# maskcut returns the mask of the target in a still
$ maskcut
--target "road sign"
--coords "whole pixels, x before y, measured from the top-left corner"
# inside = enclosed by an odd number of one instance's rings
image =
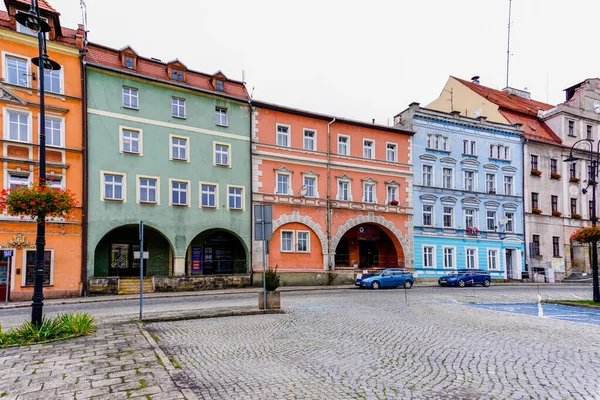
[[[4,250],[3,253],[3,257],[12,257],[13,255],[13,250]]]
[[[136,259],[140,259],[140,251],[134,251],[134,258]],[[149,259],[149,253],[148,251],[144,251],[143,254],[144,259]]]
[[[272,238],[272,205],[254,205],[254,217],[255,239],[257,241],[270,241]]]

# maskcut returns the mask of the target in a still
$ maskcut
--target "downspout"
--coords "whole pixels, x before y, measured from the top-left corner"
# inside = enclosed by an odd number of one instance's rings
[[[522,223],[523,227],[524,249],[524,260],[528,275],[529,280],[533,280],[532,268],[530,265],[528,258],[528,237],[526,229],[526,221],[525,198],[525,146],[529,140],[523,136],[522,157],[522,204],[523,210],[522,214],[523,216]]]
[[[81,54],[81,77],[82,99],[82,172],[83,181],[82,186],[83,191],[82,196],[82,247],[81,270],[81,279],[83,286],[83,296],[87,296],[87,283],[88,229],[88,141],[88,129],[87,106],[87,71],[85,65],[85,47]]]
[[[250,224],[251,230],[250,234],[249,247],[248,263],[250,275],[250,287],[253,287],[253,267],[252,263],[253,247],[253,239],[252,235],[254,219],[253,221],[253,206],[254,208],[253,200],[254,196],[253,187],[253,170],[252,166],[253,158],[253,153],[252,149],[253,145],[253,111],[252,100],[248,100],[249,112],[249,126],[250,144],[249,148],[250,162],[249,174],[250,178],[250,210]]]
[[[330,129],[332,124],[336,121],[336,117],[328,123],[327,130],[327,193],[326,216],[327,244],[327,270],[333,270],[333,266],[331,260],[331,179],[330,181],[331,169],[330,165],[331,157],[331,133]]]

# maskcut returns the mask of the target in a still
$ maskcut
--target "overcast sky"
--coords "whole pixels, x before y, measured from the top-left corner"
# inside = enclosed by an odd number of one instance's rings
[[[220,69],[230,78],[241,80],[244,69],[248,88],[256,99],[333,115],[385,124],[415,100],[424,106],[438,96],[449,75],[468,79],[474,75],[481,75],[481,84],[498,89],[505,88],[508,14],[509,0],[359,0],[223,0],[217,1],[179,0],[86,0],[89,40],[116,48],[129,44],[141,55],[168,61],[177,57],[191,69],[211,73]],[[510,86],[531,91],[534,99],[555,104],[564,101],[563,89],[584,79],[600,76],[600,53],[598,49],[600,0],[512,0]],[[61,14],[62,26],[75,27],[82,19],[79,0],[48,0]]]

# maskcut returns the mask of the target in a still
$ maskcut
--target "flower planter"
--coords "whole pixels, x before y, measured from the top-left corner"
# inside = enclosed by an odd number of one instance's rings
[[[557,217],[561,217],[562,215],[563,214],[559,211],[552,211],[552,216]]]
[[[571,216],[571,218],[581,220],[582,218],[582,216],[581,215],[576,213],[572,213]]]
[[[539,177],[543,174],[542,173],[541,171],[536,169],[532,169],[531,171],[531,175]]]
[[[532,208],[532,213],[538,215],[542,213],[542,210],[538,208]]]
[[[580,179],[575,177],[571,177],[569,180],[569,182],[574,183],[579,183],[580,181]]]
[[[560,174],[556,173],[551,173],[550,176],[551,179],[560,180],[562,176]]]
[[[280,292],[278,291],[267,291],[266,294],[267,305],[266,309],[280,309]],[[261,291],[259,294],[259,309],[264,309],[264,292]]]

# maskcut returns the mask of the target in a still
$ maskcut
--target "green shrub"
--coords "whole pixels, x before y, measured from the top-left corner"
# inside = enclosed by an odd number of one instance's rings
[[[277,289],[280,285],[280,277],[277,271],[278,266],[277,265],[274,269],[269,267],[265,272],[265,276],[266,288],[267,291],[273,291]]]

